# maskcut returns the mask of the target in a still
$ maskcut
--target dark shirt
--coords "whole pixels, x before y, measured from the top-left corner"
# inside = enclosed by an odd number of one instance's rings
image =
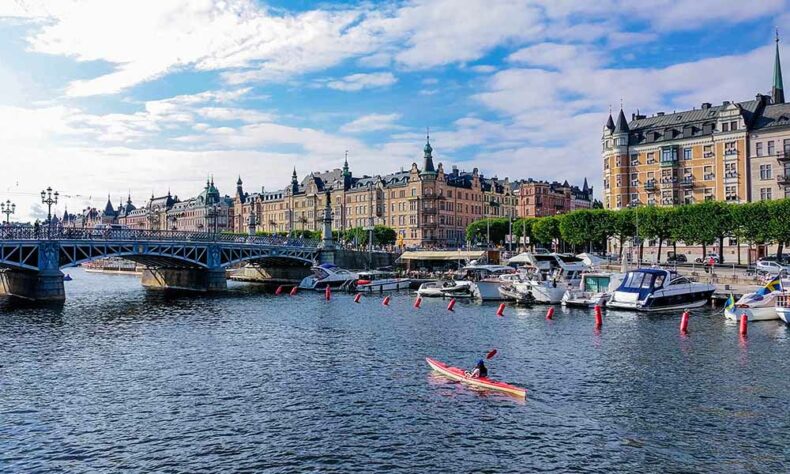
[[[480,366],[479,369],[479,377],[482,378],[486,378],[488,374],[488,371],[486,367],[484,366]]]

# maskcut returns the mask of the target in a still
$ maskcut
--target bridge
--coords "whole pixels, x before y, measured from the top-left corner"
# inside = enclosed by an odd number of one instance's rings
[[[334,262],[334,247],[331,237],[322,241],[274,236],[244,236],[212,233],[123,229],[52,229],[27,226],[0,226],[0,282],[0,293],[35,300],[65,300],[62,269],[79,265],[93,260],[110,257],[119,257],[140,263],[145,266],[142,278],[143,286],[200,291],[213,291],[227,289],[226,271],[227,267],[247,262],[306,267],[318,262]]]

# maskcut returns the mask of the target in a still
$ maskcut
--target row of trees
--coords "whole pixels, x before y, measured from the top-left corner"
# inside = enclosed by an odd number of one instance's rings
[[[731,237],[750,244],[778,244],[780,257],[785,243],[790,241],[790,199],[739,204],[733,204],[717,201],[671,207],[644,206],[619,210],[589,209],[579,210],[556,216],[517,219],[511,224],[514,238],[528,237],[531,244],[542,244],[548,246],[557,239],[575,248],[605,249],[608,239],[618,240],[621,257],[624,243],[633,237],[639,237],[641,260],[644,239],[657,241],[659,261],[665,242],[675,246],[678,242],[701,246],[703,255],[707,254],[708,248],[717,244],[722,262],[724,238]],[[478,219],[466,228],[467,241],[483,242],[488,234],[492,243],[504,243],[511,227],[509,218]]]

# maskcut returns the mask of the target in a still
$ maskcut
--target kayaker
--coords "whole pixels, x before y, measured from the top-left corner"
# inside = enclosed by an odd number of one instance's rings
[[[487,368],[484,363],[483,359],[479,359],[476,366],[472,371],[468,373],[470,377],[475,378],[487,378],[488,372]]]

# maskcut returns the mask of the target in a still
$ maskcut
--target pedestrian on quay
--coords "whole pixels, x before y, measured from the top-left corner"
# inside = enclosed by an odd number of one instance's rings
[[[36,220],[34,224],[34,237],[37,239],[41,238],[40,237],[40,225],[39,220]]]

